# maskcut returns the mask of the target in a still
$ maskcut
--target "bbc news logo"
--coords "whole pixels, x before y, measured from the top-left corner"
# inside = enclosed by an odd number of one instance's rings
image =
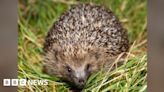
[[[19,79],[3,79],[3,86],[20,86],[33,85],[48,85],[48,81],[46,80],[33,80]]]

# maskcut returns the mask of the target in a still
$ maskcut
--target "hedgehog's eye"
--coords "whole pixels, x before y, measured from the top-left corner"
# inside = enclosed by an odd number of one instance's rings
[[[66,66],[68,72],[71,73],[72,71],[72,69],[68,66]]]
[[[92,65],[91,64],[87,64],[86,69],[87,71],[91,71],[91,67]]]

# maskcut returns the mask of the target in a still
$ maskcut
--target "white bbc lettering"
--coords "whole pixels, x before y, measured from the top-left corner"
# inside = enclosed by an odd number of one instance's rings
[[[19,79],[3,79],[3,86],[26,86],[27,84],[30,85],[48,85],[48,81],[46,80],[33,80]]]
[[[11,86],[18,86],[18,79],[11,79]]]
[[[3,86],[10,86],[10,79],[3,79]]]
[[[36,81],[38,82],[38,85],[43,85],[43,82],[45,81],[41,80]]]
[[[19,85],[22,86],[26,86],[26,79],[19,79]]]
[[[28,80],[27,84],[28,82],[28,85],[36,85],[37,81],[36,83],[36,80]]]
[[[44,85],[48,85],[48,81],[46,80],[44,80]]]
[[[38,85],[48,85],[48,81],[46,80],[38,80]]]
[[[28,80],[27,84],[28,82],[28,85],[48,85],[48,81],[46,80]]]

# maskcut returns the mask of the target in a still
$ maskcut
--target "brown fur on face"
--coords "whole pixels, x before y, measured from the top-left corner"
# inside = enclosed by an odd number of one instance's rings
[[[70,52],[68,53],[66,52],[61,48],[57,45],[55,43],[54,48],[54,49],[49,52],[45,55],[45,62],[44,66],[46,70],[45,71],[49,74],[64,78],[65,79],[72,83],[74,83],[77,87],[82,88],[85,84],[88,78],[92,73],[97,71],[100,70],[106,63],[110,64],[109,63],[110,56],[106,53],[103,51],[106,51],[102,48],[94,48],[96,47],[89,48],[85,50],[81,49],[76,47],[76,51],[74,52]],[[112,62],[112,61],[110,62],[111,64]]]

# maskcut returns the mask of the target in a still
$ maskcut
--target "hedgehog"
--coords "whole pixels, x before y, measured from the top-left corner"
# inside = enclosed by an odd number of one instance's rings
[[[44,53],[44,65],[43,63],[44,70],[47,74],[59,77],[60,78],[67,80],[69,82],[74,84],[78,88],[83,88],[85,85],[87,80],[91,74],[99,71],[106,66],[110,66],[115,60],[118,55],[122,53],[127,52],[129,48],[129,44],[127,32],[123,27],[120,21],[119,20],[111,10],[103,6],[92,4],[76,4],[78,5],[73,5],[69,10],[65,12],[54,22],[52,26],[48,32],[46,39],[45,37],[44,49],[43,47]]]

